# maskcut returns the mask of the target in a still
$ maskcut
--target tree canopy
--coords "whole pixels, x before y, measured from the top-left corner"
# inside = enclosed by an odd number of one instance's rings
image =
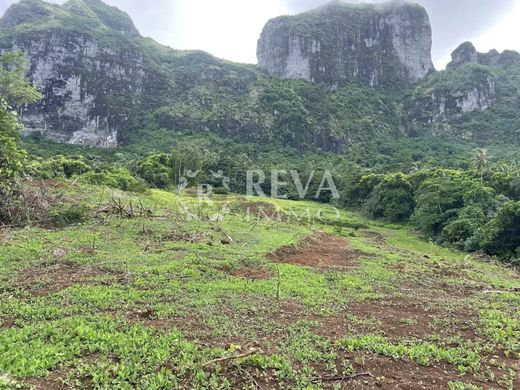
[[[21,127],[16,111],[16,107],[37,101],[41,96],[37,90],[29,84],[25,76],[25,68],[26,62],[22,53],[16,52],[7,52],[0,55],[0,191],[5,190],[10,187],[12,181],[21,170],[25,152],[17,147],[17,143],[18,131]]]

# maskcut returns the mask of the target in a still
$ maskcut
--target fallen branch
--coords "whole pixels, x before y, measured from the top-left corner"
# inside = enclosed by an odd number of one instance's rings
[[[330,377],[318,378],[315,380],[316,382],[321,381],[325,382],[342,381],[350,381],[360,377],[367,377],[374,378],[373,374],[369,372],[362,372],[364,373],[360,373],[347,376],[340,376]]]
[[[257,349],[253,349],[245,353],[233,356],[224,357],[216,359],[211,360],[203,364],[202,366],[205,367],[209,365],[226,361],[231,360],[239,359],[250,356],[252,355],[260,352],[261,351]]]
[[[499,294],[512,293],[516,293],[520,292],[520,288],[518,288],[514,287],[514,288],[503,290],[484,290],[483,292],[486,294],[495,293]]]
[[[240,372],[247,376],[250,381],[255,387],[255,389],[259,390],[263,390],[262,386],[261,386],[249,372],[245,370],[240,370]]]

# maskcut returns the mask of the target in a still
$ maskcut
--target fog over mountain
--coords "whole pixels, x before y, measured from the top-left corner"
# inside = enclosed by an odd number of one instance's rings
[[[284,14],[292,14],[302,12],[327,3],[329,0],[191,0],[155,0],[149,5],[144,6],[141,0],[107,0],[107,2],[129,13],[143,35],[150,36],[159,42],[180,49],[199,49],[207,51],[219,57],[241,62],[256,63],[256,42],[264,25],[268,19]],[[434,33],[433,56],[437,68],[442,68],[449,60],[449,54],[463,41],[474,41],[479,50],[484,51],[494,48],[501,50],[508,48],[519,50],[520,44],[515,38],[520,35],[520,28],[516,22],[520,17],[520,0],[497,0],[492,2],[488,0],[415,0],[426,8],[431,18]],[[0,0],[0,13],[4,12],[16,0]],[[65,0],[53,0],[62,4]],[[381,2],[384,0],[374,0],[371,2]]]

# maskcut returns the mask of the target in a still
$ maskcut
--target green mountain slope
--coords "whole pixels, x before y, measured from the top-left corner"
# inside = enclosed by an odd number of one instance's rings
[[[127,14],[98,0],[72,0],[60,6],[37,0],[23,0],[9,8],[0,21],[0,49],[25,51],[30,61],[29,76],[46,97],[36,105],[20,109],[27,133],[61,142],[110,147],[118,145],[145,144],[148,135],[158,133],[171,140],[185,134],[212,134],[237,141],[290,146],[302,151],[330,151],[339,153],[379,140],[394,140],[405,137],[441,136],[456,143],[505,144],[518,146],[520,123],[517,107],[520,100],[520,56],[514,52],[479,54],[469,43],[454,51],[454,60],[447,70],[433,73],[412,86],[401,85],[399,89],[372,88],[347,80],[333,87],[302,80],[281,80],[269,77],[254,66],[237,64],[215,58],[205,52],[172,50],[140,35]],[[325,26],[322,33],[331,33],[325,20],[315,26]],[[324,13],[312,13],[314,20]],[[364,7],[357,7],[355,12],[362,13]],[[367,7],[367,15],[372,15],[372,8]]]
[[[495,142],[519,144],[520,138],[520,77],[520,53],[507,51],[500,54],[494,50],[488,53],[478,53],[471,43],[464,43],[452,54],[453,60],[445,71],[434,73],[421,82],[407,101],[408,121],[411,130],[417,133],[451,134],[463,140],[476,140],[482,142]]]
[[[182,132],[202,133],[209,132],[243,141],[284,143],[303,149],[320,149],[341,151],[350,145],[373,137],[399,133],[402,129],[397,103],[382,92],[359,86],[345,87],[333,92],[322,86],[296,81],[284,82],[268,78],[254,67],[219,60],[203,52],[183,52],[164,47],[149,39],[140,37],[126,15],[98,1],[71,0],[61,7],[31,0],[18,3],[9,9],[0,22],[0,48],[25,50],[31,62],[30,78],[45,94],[45,99],[39,104],[24,111],[24,122],[31,132],[39,132],[48,138],[68,142],[112,146],[117,143],[140,142],[139,130],[168,129],[173,135]]]

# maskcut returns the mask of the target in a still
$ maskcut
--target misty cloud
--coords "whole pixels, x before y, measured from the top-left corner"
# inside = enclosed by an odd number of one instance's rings
[[[421,4],[426,8],[430,16],[433,30],[433,56],[437,63],[448,58],[451,52],[461,43],[465,41],[474,41],[480,34],[493,26],[511,9],[515,6],[516,0],[416,0],[412,1]],[[291,13],[299,13],[328,3],[331,0],[282,0]],[[364,1],[360,0],[351,0],[346,2],[356,3],[373,2],[384,2],[385,0]]]

